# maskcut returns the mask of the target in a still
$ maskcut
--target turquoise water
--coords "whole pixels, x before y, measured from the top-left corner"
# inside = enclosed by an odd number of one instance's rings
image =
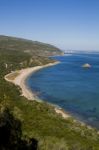
[[[91,125],[96,127],[99,128],[99,53],[95,54],[75,54],[67,56],[59,56],[54,58],[58,60],[62,63],[51,67],[45,68],[36,72],[36,73],[30,76],[27,81],[28,86],[32,89],[32,91],[36,92],[39,97],[45,101],[47,101],[60,106],[77,118],[78,118],[86,122]],[[81,67],[84,63],[88,63],[92,65],[92,68],[89,69],[85,69]]]

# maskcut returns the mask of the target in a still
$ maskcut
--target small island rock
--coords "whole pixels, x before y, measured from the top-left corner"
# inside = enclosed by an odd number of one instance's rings
[[[87,63],[81,66],[84,68],[91,68],[91,65]]]

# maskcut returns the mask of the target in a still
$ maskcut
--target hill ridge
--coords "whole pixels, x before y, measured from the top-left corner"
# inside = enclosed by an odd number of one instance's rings
[[[34,53],[38,55],[43,55],[47,56],[52,55],[61,55],[62,53],[62,51],[58,48],[50,44],[45,43],[37,41],[34,41],[22,38],[12,37],[10,36],[0,35],[0,49],[4,48],[2,49],[14,50],[18,50],[30,53],[34,54],[32,53]]]

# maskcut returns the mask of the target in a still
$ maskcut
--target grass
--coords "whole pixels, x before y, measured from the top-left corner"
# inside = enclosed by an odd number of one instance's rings
[[[18,70],[24,68],[34,66],[41,64],[46,64],[50,62],[54,62],[54,60],[51,60],[46,57],[42,57],[37,55],[33,56],[27,53],[25,53],[21,51],[12,51],[5,49],[0,49],[0,110],[4,107],[9,107],[15,118],[19,119],[21,121],[22,125],[22,129],[23,137],[34,138],[35,138],[39,141],[38,145],[38,149],[41,150],[99,150],[99,138],[98,131],[95,129],[89,129],[86,125],[82,126],[79,122],[74,122],[73,118],[67,119],[63,119],[60,115],[56,114],[54,109],[53,106],[43,102],[41,103],[34,101],[28,101],[25,97],[19,96],[21,95],[19,87],[12,84],[4,80],[4,76],[12,71]],[[17,75],[15,74],[10,78],[12,79]],[[7,63],[7,67],[6,69],[6,65]]]
[[[13,80],[20,74],[17,70],[17,72],[14,72],[6,76],[7,79],[9,80]]]

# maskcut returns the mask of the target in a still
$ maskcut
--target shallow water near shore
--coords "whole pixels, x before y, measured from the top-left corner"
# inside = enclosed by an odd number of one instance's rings
[[[61,107],[65,110],[71,113],[76,118],[78,118],[91,125],[97,128],[99,128],[99,53],[93,54],[95,53],[85,54],[77,53],[79,54],[75,54],[66,56],[60,56],[54,57],[55,59],[60,61],[61,63],[51,67],[45,68],[34,73],[30,76],[29,77],[26,82],[30,89],[37,94],[39,98],[43,99],[43,100],[57,105]],[[89,63],[92,67],[89,69],[82,68],[82,65],[86,63]]]

